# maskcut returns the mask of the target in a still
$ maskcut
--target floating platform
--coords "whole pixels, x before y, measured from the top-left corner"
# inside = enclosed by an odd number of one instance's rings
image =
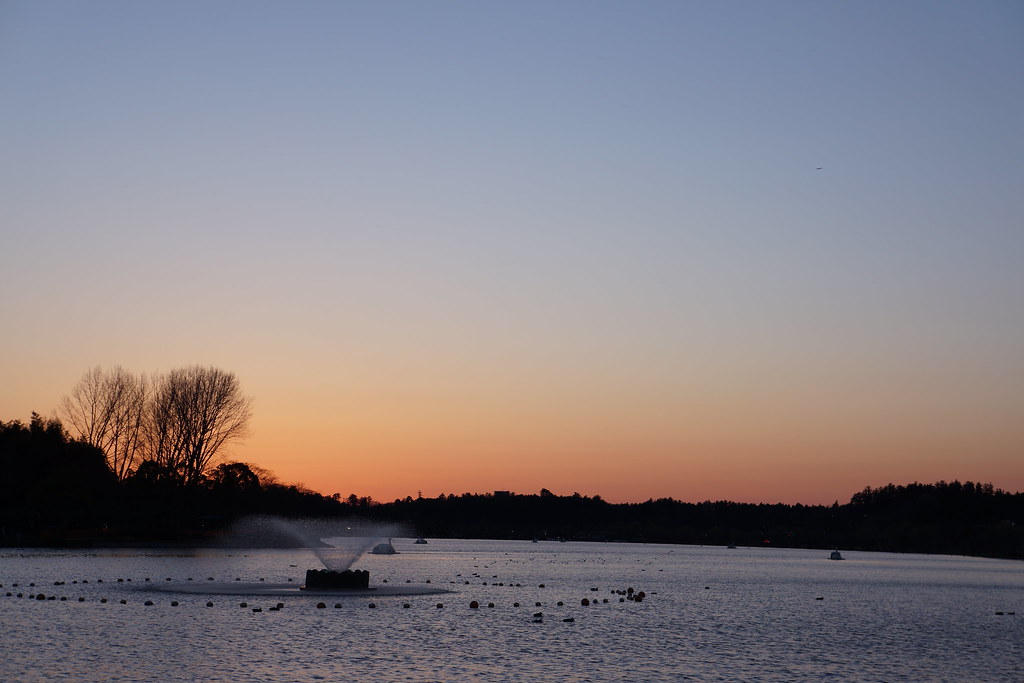
[[[369,572],[365,570],[346,570],[339,572],[326,569],[320,570],[306,570],[304,590],[313,589],[326,589],[330,590],[339,589],[369,589]]]

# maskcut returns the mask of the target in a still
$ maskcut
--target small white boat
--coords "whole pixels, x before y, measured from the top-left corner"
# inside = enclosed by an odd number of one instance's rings
[[[843,560],[845,559],[837,548],[831,552],[829,559],[832,560]]]

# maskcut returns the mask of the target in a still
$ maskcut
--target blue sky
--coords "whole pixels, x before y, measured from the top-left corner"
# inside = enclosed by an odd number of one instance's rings
[[[0,268],[7,333],[0,343],[0,418],[50,411],[85,369],[99,363],[148,372],[198,362],[233,369],[257,398],[257,430],[239,456],[313,485],[344,480],[361,494],[392,495],[389,487],[338,463],[359,452],[410,473],[405,489],[558,488],[577,464],[630,456],[651,474],[622,494],[610,464],[577,485],[607,497],[708,496],[794,499],[827,489],[828,500],[892,480],[976,478],[1020,489],[1024,371],[1024,197],[1024,8],[1017,2],[522,2],[171,2],[40,2],[0,3]],[[511,482],[496,463],[513,456],[527,463]],[[317,434],[290,459],[281,454],[299,435]],[[730,483],[725,464],[750,476]],[[723,474],[693,480],[715,462]],[[436,467],[449,452],[458,466]]]

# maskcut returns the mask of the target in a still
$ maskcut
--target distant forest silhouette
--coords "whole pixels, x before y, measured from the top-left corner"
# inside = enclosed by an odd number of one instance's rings
[[[1007,493],[988,484],[957,481],[864,488],[846,504],[821,505],[751,504],[724,501],[689,503],[668,498],[612,505],[598,496],[558,496],[543,488],[537,495],[506,492],[410,497],[383,504],[366,497],[321,494],[300,485],[281,484],[266,470],[240,462],[222,463],[186,478],[170,467],[145,459],[128,474],[116,475],[102,449],[70,437],[59,420],[33,413],[30,422],[0,422],[0,546],[207,545],[221,543],[233,522],[250,515],[273,515],[289,518],[340,518],[403,524],[413,534],[436,538],[555,539],[814,548],[957,554],[1024,559],[1024,493]],[[261,545],[286,545],[288,540],[263,537]]]

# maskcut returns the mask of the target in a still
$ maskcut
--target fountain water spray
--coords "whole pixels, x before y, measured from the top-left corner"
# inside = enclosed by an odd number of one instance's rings
[[[288,519],[271,516],[256,516],[243,519],[233,526],[227,538],[229,545],[267,547],[298,547],[308,549],[314,553],[327,570],[338,572],[346,571],[366,552],[395,536],[409,535],[399,525],[370,523],[350,520],[324,519]]]

